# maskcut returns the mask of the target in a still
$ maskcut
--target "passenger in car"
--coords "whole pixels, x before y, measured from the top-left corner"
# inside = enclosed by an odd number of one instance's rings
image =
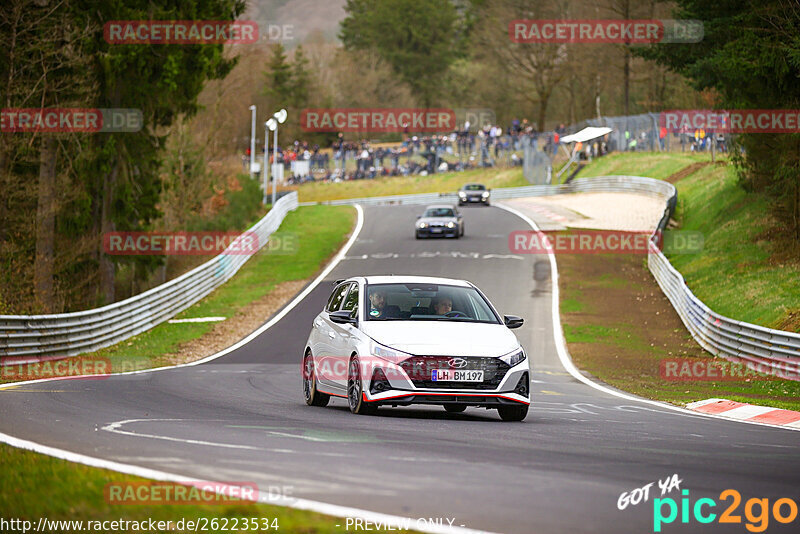
[[[452,301],[449,297],[443,296],[445,297],[436,297],[432,300],[431,305],[432,310],[434,314],[439,315],[444,315],[452,311]]]

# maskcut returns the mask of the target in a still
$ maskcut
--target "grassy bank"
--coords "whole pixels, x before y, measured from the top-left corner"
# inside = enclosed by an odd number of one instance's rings
[[[782,242],[780,224],[771,214],[771,200],[763,195],[746,193],[738,184],[734,168],[730,166],[708,166],[677,182],[679,202],[676,217],[683,230],[700,232],[705,236],[704,250],[698,254],[672,255],[669,260],[682,273],[693,292],[712,309],[723,315],[747,322],[778,329],[800,332],[800,258],[790,255],[790,245]]]
[[[644,257],[628,255],[561,255],[558,259],[561,282],[561,316],[569,349],[577,365],[613,386],[647,397],[681,404],[713,397],[721,397],[743,402],[800,410],[800,382],[784,380],[747,373],[733,379],[709,381],[676,381],[665,378],[663,362],[678,359],[706,364],[715,359],[696,344],[649,272]],[[800,331],[800,265],[785,254],[780,242],[772,238],[777,234],[777,223],[770,215],[767,200],[759,195],[746,194],[737,184],[734,168],[726,164],[696,166],[697,162],[710,159],[707,155],[634,153],[600,158],[585,168],[579,176],[584,177],[611,174],[633,174],[673,180],[680,194],[676,217],[681,230],[700,231],[705,237],[704,251],[694,254],[674,254],[670,259],[696,295],[718,313],[737,319],[776,328]]]
[[[674,152],[657,153],[651,152],[632,152],[630,153],[616,153],[596,159],[582,169],[576,178],[610,175],[631,175],[649,177],[659,179],[665,179],[694,163],[706,161],[711,161],[710,153]]]
[[[220,526],[227,520],[229,532],[237,519],[238,530],[246,530],[241,526],[246,519],[249,525],[256,517],[259,530],[263,533],[264,520],[268,525],[280,527],[277,532],[330,533],[343,531],[335,524],[343,524],[343,519],[306,511],[243,501],[239,503],[211,505],[184,504],[172,505],[145,504],[125,505],[107,502],[104,491],[107,484],[121,484],[145,481],[140,478],[69,462],[0,444],[0,517],[6,520],[19,519],[31,521],[35,530],[39,519],[97,521],[113,520],[144,521],[151,519],[155,521],[208,520],[207,528],[212,526],[211,520],[216,519]],[[44,531],[55,532],[78,531],[74,528],[51,528]],[[196,529],[176,529],[174,523],[170,532],[194,532]],[[116,529],[102,529],[108,532]],[[209,531],[221,531],[215,528]]]
[[[512,187],[529,185],[523,176],[521,167],[497,169],[478,169],[461,172],[453,172],[424,176],[392,177],[347,181],[335,183],[311,182],[297,186],[299,202],[318,202],[328,200],[421,193],[444,192],[456,192],[463,184],[471,182],[480,182],[491,188]]]

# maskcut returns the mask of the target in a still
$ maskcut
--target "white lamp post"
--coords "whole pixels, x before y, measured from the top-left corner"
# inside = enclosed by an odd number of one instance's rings
[[[266,204],[270,172],[268,145],[268,137],[269,139],[268,131],[274,131],[277,127],[277,123],[274,118],[271,118],[265,122],[264,168],[264,184],[262,200],[262,204]],[[273,206],[274,204],[274,197],[273,199]]]
[[[276,120],[277,122],[274,129],[273,152],[273,163],[276,164],[278,160],[277,157],[278,133],[278,124],[284,123],[287,117],[287,110],[282,109],[275,113],[272,120]],[[276,201],[277,175],[273,178],[272,199],[272,206],[274,206]]]
[[[254,177],[255,148],[256,126],[256,106],[252,104],[249,108],[251,111],[251,130],[250,153],[250,178],[253,179]]]

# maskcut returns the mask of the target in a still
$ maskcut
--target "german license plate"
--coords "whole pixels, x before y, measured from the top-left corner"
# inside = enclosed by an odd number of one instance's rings
[[[441,228],[431,228],[431,232],[434,233],[442,233],[443,229]]]
[[[436,370],[432,370],[432,381],[440,381],[445,382],[449,381],[468,382],[483,382],[484,371],[480,370],[446,370],[438,369]]]

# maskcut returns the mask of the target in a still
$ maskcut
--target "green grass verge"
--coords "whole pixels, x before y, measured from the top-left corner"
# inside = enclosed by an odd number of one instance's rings
[[[257,526],[262,527],[262,518],[279,527],[278,532],[319,533],[342,532],[343,519],[291,508],[245,502],[232,504],[204,505],[113,504],[106,500],[104,490],[107,484],[115,484],[142,481],[146,479],[73,463],[0,444],[0,517],[8,520],[13,518],[31,521],[35,528],[40,517],[52,520],[89,520],[170,521],[207,519],[228,520],[228,532],[232,528],[233,520],[238,518],[240,531],[244,519],[259,518]],[[188,529],[178,530],[173,527],[172,532],[195,532]],[[58,528],[59,532],[72,530]],[[209,529],[214,533],[221,530]]]
[[[664,179],[690,165],[697,162],[710,161],[712,156],[708,153],[674,152],[636,152],[624,153],[620,152],[597,158],[583,168],[575,178],[583,178],[610,175],[631,175],[649,177],[659,179]]]
[[[426,176],[393,177],[346,181],[336,183],[310,182],[297,187],[299,202],[317,202],[342,199],[422,193],[443,192],[456,192],[464,183],[479,182],[491,188],[513,187],[529,185],[523,176],[521,166],[512,168],[502,168],[478,169],[460,172],[451,172]]]

